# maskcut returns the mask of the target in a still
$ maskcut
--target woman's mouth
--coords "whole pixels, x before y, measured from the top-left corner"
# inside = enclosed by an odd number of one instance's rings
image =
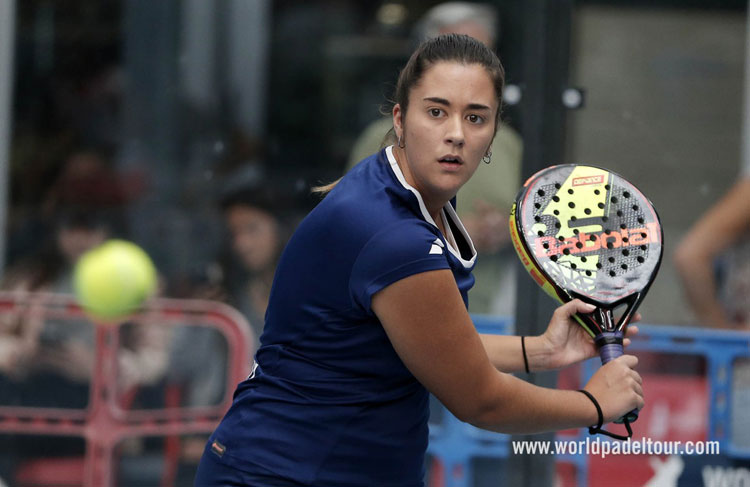
[[[438,159],[438,162],[446,169],[452,170],[456,170],[463,165],[463,160],[459,156],[451,155],[446,155]]]

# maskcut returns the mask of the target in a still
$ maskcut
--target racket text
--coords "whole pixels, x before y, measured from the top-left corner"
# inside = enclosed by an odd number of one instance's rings
[[[591,233],[580,232],[576,235],[561,240],[559,237],[548,236],[536,237],[534,241],[534,252],[537,258],[547,258],[559,255],[573,255],[593,252],[603,249],[614,249],[641,246],[660,242],[660,233],[658,223],[646,223],[644,227],[618,230],[606,230],[601,232]]]
[[[574,187],[583,185],[600,184],[604,183],[604,175],[594,175],[592,176],[577,177],[572,180],[572,186]]]

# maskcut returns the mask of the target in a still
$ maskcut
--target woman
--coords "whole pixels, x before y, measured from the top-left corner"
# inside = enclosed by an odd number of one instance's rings
[[[266,326],[250,377],[238,386],[233,405],[208,442],[195,483],[199,486],[237,485],[394,486],[422,486],[428,431],[428,391],[436,395],[458,418],[484,428],[510,433],[547,431],[597,424],[598,414],[588,398],[579,392],[542,389],[502,372],[524,370],[524,359],[532,371],[560,367],[595,355],[593,343],[570,317],[573,313],[593,311],[579,300],[560,307],[544,335],[527,339],[523,356],[520,337],[478,336],[466,310],[476,252],[450,202],[470,177],[490,147],[498,121],[504,73],[497,57],[481,43],[467,36],[449,34],[427,41],[415,51],[398,79],[393,117],[396,144],[364,160],[337,183],[297,229],[279,262],[266,317]],[[600,403],[608,422],[644,403],[634,356],[624,356],[602,367],[585,387]]]

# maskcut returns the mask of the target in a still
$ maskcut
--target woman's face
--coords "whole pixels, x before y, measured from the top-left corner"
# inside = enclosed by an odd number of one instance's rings
[[[463,64],[455,62],[440,62],[435,64],[424,73],[420,82],[410,90],[408,111],[404,113],[398,103],[393,110],[394,127],[397,135],[402,135],[406,161],[400,165],[407,182],[418,190],[428,205],[442,206],[455,195],[460,187],[472,176],[481,159],[490,147],[495,131],[495,117],[498,107],[492,80],[485,68],[478,64]]]
[[[261,272],[274,265],[279,244],[278,226],[276,221],[272,215],[260,209],[248,206],[236,205],[227,209],[226,214],[227,225],[230,232],[233,250],[240,258],[247,270],[254,272]]]

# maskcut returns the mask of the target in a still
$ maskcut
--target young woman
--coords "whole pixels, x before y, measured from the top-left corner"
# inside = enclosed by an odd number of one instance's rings
[[[579,300],[558,308],[543,336],[527,338],[525,358],[519,337],[479,336],[466,309],[476,252],[450,201],[473,173],[489,148],[498,124],[504,72],[497,57],[484,45],[468,36],[449,34],[424,42],[411,57],[398,79],[393,119],[397,144],[365,159],[340,180],[300,225],[279,261],[267,313],[265,329],[250,377],[237,388],[234,403],[208,442],[196,479],[196,486],[258,485],[370,486],[422,486],[428,433],[428,390],[459,418],[480,427],[508,433],[548,431],[597,424],[598,416],[593,403],[581,392],[540,388],[503,372],[524,370],[524,358],[533,371],[561,367],[595,355],[594,344],[570,316],[593,310]],[[644,403],[635,357],[625,355],[601,368],[584,388],[598,400],[607,422]]]

